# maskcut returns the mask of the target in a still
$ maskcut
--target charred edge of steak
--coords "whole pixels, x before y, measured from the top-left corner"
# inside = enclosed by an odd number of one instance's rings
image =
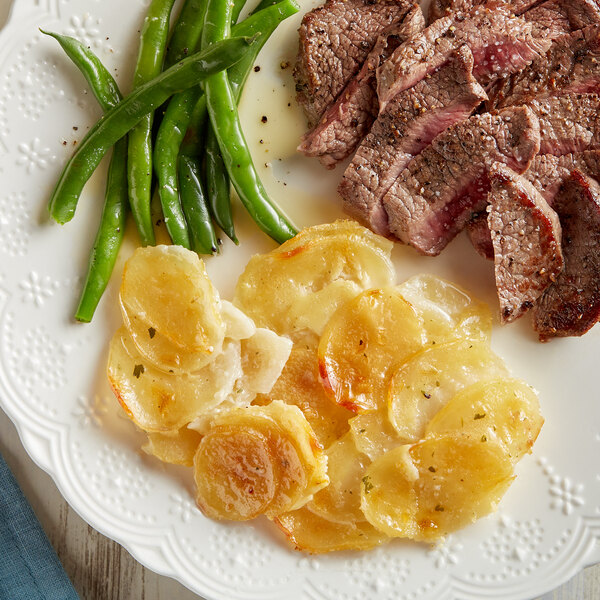
[[[594,180],[579,171],[574,170],[562,186],[555,200],[554,207],[559,216],[563,232],[562,248],[565,262],[564,268],[554,284],[550,286],[537,303],[534,312],[534,326],[542,342],[554,337],[580,336],[587,332],[600,318],[600,185]]]
[[[490,170],[491,187],[488,200],[488,223],[494,252],[495,278],[500,307],[501,320],[506,323],[517,319],[530,309],[545,290],[555,281],[563,266],[563,259],[561,251],[561,228],[558,216],[528,181],[501,163],[495,163]]]

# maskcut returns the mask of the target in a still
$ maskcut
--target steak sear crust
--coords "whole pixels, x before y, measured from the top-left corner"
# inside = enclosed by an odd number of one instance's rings
[[[489,195],[488,215],[487,219],[493,247],[496,285],[500,306],[500,316],[503,323],[514,321],[532,308],[539,297],[556,279],[563,266],[561,247],[561,228],[558,216],[537,191],[526,179],[501,163],[495,163],[490,170],[491,189]]]
[[[574,170],[562,186],[555,199],[554,207],[560,218],[563,234],[564,269],[553,284],[549,287],[539,300],[534,310],[534,327],[542,342],[554,337],[579,336],[587,332],[600,318],[600,186],[596,181],[579,171]]]

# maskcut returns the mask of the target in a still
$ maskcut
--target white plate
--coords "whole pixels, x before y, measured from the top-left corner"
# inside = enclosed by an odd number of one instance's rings
[[[533,452],[518,465],[518,476],[496,514],[448,538],[444,545],[434,549],[413,543],[396,542],[371,552],[309,557],[291,550],[269,523],[223,524],[206,520],[194,506],[189,470],[165,467],[139,451],[140,437],[119,413],[104,376],[107,342],[119,319],[116,301],[117,274],[91,326],[74,323],[72,317],[103,197],[101,171],[87,186],[74,220],[63,228],[48,221],[45,202],[74,144],[101,114],[84,82],[54,42],[38,33],[38,26],[74,35],[87,42],[115,73],[125,92],[130,81],[138,31],[148,2],[107,0],[17,0],[9,25],[0,36],[0,404],[15,423],[28,453],[52,476],[66,499],[90,525],[124,545],[138,560],[156,572],[174,577],[208,599],[362,600],[371,597],[386,600],[500,599],[520,600],[536,596],[564,582],[584,566],[600,560],[600,397],[596,378],[600,341],[598,327],[583,338],[539,344],[526,321],[496,330],[494,343],[517,375],[524,377],[539,390],[546,423]],[[284,25],[259,59],[260,71],[251,75],[243,104],[244,122],[268,188],[300,225],[336,218],[340,213],[334,189],[341,170],[330,173],[293,153],[303,122],[294,102],[291,72],[281,61],[293,59],[298,18]],[[419,258],[406,247],[394,250],[400,278],[422,270],[436,272],[465,285],[490,302],[495,304],[492,269],[460,238],[438,259]],[[208,267],[224,297],[230,297],[238,273],[251,254],[273,246],[246,218],[240,208],[237,215],[241,246],[225,245],[222,255],[209,261]]]

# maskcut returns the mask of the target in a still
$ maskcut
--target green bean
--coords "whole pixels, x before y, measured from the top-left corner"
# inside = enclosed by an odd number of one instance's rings
[[[207,106],[213,130],[218,141],[224,163],[230,178],[241,201],[259,227],[274,239],[281,243],[297,233],[296,229],[279,209],[270,200],[253,164],[250,152],[246,143],[237,110],[237,104],[226,72],[212,74],[204,80],[204,89],[207,100]],[[208,0],[202,39],[203,47],[229,35],[229,25],[231,18],[231,9],[224,11],[221,0]]]
[[[183,209],[189,226],[192,249],[201,254],[209,254],[216,253],[218,249],[217,240],[201,185],[200,170],[199,166],[195,159],[181,154],[179,158],[179,176]]]
[[[203,134],[205,130],[208,114],[206,104],[206,98],[203,93],[198,100],[190,117],[190,121],[180,151],[187,156],[199,157],[202,155],[204,147],[203,140]],[[253,43],[252,48],[255,47]]]
[[[205,78],[230,66],[242,58],[254,40],[240,37],[228,39],[213,45],[205,51],[196,54],[181,61],[149,82],[137,88],[115,107],[109,111],[90,129],[65,167],[51,196],[49,204],[50,213],[57,222],[63,224],[72,219],[83,187],[94,171],[109,148],[129,131],[146,114],[153,111],[172,95],[196,85]]]
[[[231,25],[233,26],[238,22],[239,16],[245,5],[246,0],[232,0],[231,15]]]
[[[71,37],[39,29],[42,33],[56,39],[67,55],[84,76],[101,108],[105,112],[119,103],[122,97],[119,89],[114,79],[95,54],[87,47],[76,39]]]
[[[189,123],[192,112],[202,92],[198,85],[184,91],[171,98],[157,134],[154,151],[154,168],[158,181],[158,191],[164,217],[165,225],[173,243],[190,248],[190,239],[185,217],[181,206],[177,176],[177,157]]]
[[[250,14],[252,15],[257,13],[261,11],[266,8],[270,7],[279,3],[281,1],[279,0],[261,0],[261,2],[254,8]]]
[[[231,202],[231,184],[221,153],[218,140],[210,124],[206,138],[204,164],[204,179],[206,187],[206,197],[210,212],[215,222],[228,237],[237,245],[239,241],[236,235]]]
[[[152,182],[152,130],[153,112],[144,115],[129,134],[128,147],[128,177],[129,195],[132,212],[143,245],[151,245],[155,243],[150,206]],[[137,88],[158,75],[162,69],[169,27],[170,14],[175,0],[152,0],[145,18],[141,34],[138,56],[134,74],[133,87]]]
[[[299,10],[295,0],[277,0],[277,6],[272,5],[274,0],[269,0],[269,8],[258,13],[254,11],[251,15],[231,28],[231,37],[252,37],[259,36],[243,59],[243,65],[241,69],[236,68],[238,63],[232,66],[228,71],[233,89],[242,87],[256,59],[256,56],[275,28],[281,21]],[[190,122],[182,150],[183,153],[189,156],[198,156],[204,151],[198,133],[204,126],[208,113],[206,107],[206,100],[204,96],[199,99],[194,111],[191,116]]]
[[[200,40],[203,26],[206,0],[186,0],[173,29],[173,32],[169,41],[165,61],[165,68],[169,67],[191,54],[195,52]]]
[[[233,29],[236,33],[241,30],[245,35],[253,35],[260,31],[262,35],[252,51],[228,70],[229,81],[237,104],[238,103],[246,80],[261,49],[280,23],[288,17],[298,12],[299,8],[294,0],[279,0],[276,5],[272,5],[272,0],[262,1],[267,7],[256,11]],[[235,235],[230,197],[230,183],[226,168],[220,153],[217,139],[211,127],[206,142],[205,177],[207,198],[213,217],[221,229],[237,244],[237,239]]]
[[[75,318],[80,321],[87,322],[91,320],[112,273],[124,237],[128,208],[127,177],[127,139],[123,138],[115,144],[108,170],[104,205],[98,231],[90,255],[87,273]],[[77,40],[73,38],[43,31],[57,40],[68,56],[84,76],[102,109],[106,112],[118,104],[123,96],[112,76],[93,52]]]
[[[113,271],[117,256],[125,234],[126,222],[129,207],[127,185],[127,150],[126,137],[115,144],[108,170],[104,205],[99,228],[90,254],[88,270],[84,286],[75,317],[78,321],[90,322]]]

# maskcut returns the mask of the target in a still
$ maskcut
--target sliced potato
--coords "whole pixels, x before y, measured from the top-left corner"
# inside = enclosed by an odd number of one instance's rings
[[[463,337],[474,339],[490,339],[492,328],[492,315],[488,306],[475,298],[468,292],[457,285],[432,275],[426,274],[420,274],[409,279],[399,285],[398,289],[405,299],[413,305],[418,314],[422,316],[428,342],[444,343]]]
[[[301,410],[314,431],[317,438],[323,447],[327,448],[348,430],[348,419],[353,413],[334,403],[325,392],[319,380],[317,350],[318,341],[309,336],[304,336],[302,341],[298,340],[293,346],[288,360],[280,376],[268,394],[259,394],[252,403],[259,405],[269,404],[272,400],[279,400],[296,406]]]
[[[277,476],[275,472],[275,462],[269,437],[256,428],[248,426],[244,427],[221,425],[210,430],[203,438],[194,457],[194,468],[197,493],[196,498],[198,505],[205,515],[214,519],[248,520],[265,512],[275,496],[277,488]]]
[[[264,513],[271,518],[281,513],[296,509],[304,504],[320,489],[328,484],[325,456],[310,427],[299,409],[279,402],[273,402],[266,407],[255,406],[230,411],[217,416],[199,445],[194,461],[195,479],[197,487],[197,503],[206,515],[218,519],[247,520]]]
[[[411,305],[393,288],[368,290],[340,308],[329,321],[319,343],[319,369],[324,387],[336,403],[355,412],[375,410],[385,404],[385,393],[391,369],[422,348],[422,324]]]
[[[517,379],[501,379],[477,383],[465,388],[453,397],[444,408],[438,412],[428,425],[424,435],[434,437],[456,431],[469,434],[476,438],[486,437],[503,445],[512,461],[516,462],[526,453],[530,452],[544,422],[536,393],[530,386]]]
[[[155,344],[159,340],[163,347],[160,353],[168,355],[167,342],[173,345],[173,351],[203,354],[207,363],[220,348],[225,334],[225,326],[220,314],[220,302],[218,294],[207,276],[204,264],[195,253],[178,246],[157,246],[137,249],[125,265],[120,292],[120,300],[125,324],[131,327],[130,333],[141,353],[152,360]],[[174,365],[166,364],[167,370]],[[158,336],[149,334],[153,330]]]
[[[373,548],[386,542],[389,538],[366,521],[354,523],[340,523],[330,521],[312,512],[305,506],[297,510],[279,515],[274,521],[297,550],[313,553],[322,553],[345,550],[365,550]]]
[[[253,394],[269,392],[279,377],[289,357],[293,342],[288,338],[279,335],[267,329],[257,328],[252,336],[241,341],[241,345],[243,376],[241,383],[244,390]]]
[[[158,331],[136,315],[131,315],[124,311],[124,324],[138,352],[156,368],[166,373],[194,372],[204,367],[211,362],[221,349],[221,345],[214,353],[191,351],[176,344],[170,339]]]
[[[163,462],[180,465],[188,466],[192,466],[194,456],[202,436],[196,431],[184,427],[174,432],[156,433],[148,433],[148,439],[146,444],[141,448],[147,453],[154,456]]]
[[[386,453],[369,466],[363,479],[361,506],[368,521],[389,536],[434,541],[494,511],[499,501],[513,480],[512,463],[505,450],[499,444],[465,435],[444,435],[427,439],[410,446],[401,446]]]
[[[389,421],[387,407],[378,410],[357,415],[349,420],[350,431],[357,449],[372,460],[374,460],[389,450],[404,443],[396,430]]]
[[[124,327],[117,331],[110,344],[108,364],[108,378],[116,397],[130,418],[142,429],[149,432],[166,432],[180,429],[200,415],[211,411],[233,392],[235,382],[242,376],[240,349],[240,343],[236,341],[228,341],[223,347],[223,351],[209,364],[197,372],[175,374],[162,371],[154,367],[137,350]]]
[[[391,378],[387,395],[389,420],[405,443],[419,440],[424,436],[425,428],[430,420],[458,391],[474,382],[509,375],[503,362],[491,349],[487,341],[483,341],[463,339],[445,344],[431,346],[418,353],[396,369]]]
[[[255,333],[256,329],[254,322],[239,309],[230,302],[225,300],[221,300],[221,314],[225,327],[225,337],[237,340],[247,339]]]
[[[342,523],[355,523],[366,520],[360,508],[360,500],[361,480],[367,467],[371,462],[369,458],[357,450],[351,434],[347,433],[339,440],[333,443],[326,451],[328,467],[327,471],[330,482],[328,486],[319,491],[307,505],[311,511],[330,521]]]
[[[344,302],[361,290],[391,285],[396,277],[390,258],[392,244],[383,237],[377,236],[362,226],[348,221],[339,221],[334,223],[308,228],[270,253],[252,257],[237,283],[234,302],[259,326],[268,328],[280,334],[288,334],[295,330],[308,327],[319,333],[332,313]]]

